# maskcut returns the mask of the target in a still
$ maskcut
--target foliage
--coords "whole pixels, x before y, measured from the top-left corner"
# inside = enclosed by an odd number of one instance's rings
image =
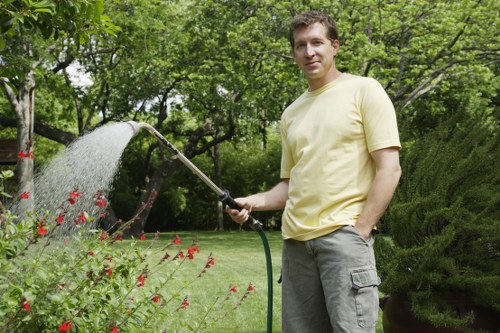
[[[64,332],[82,331],[91,332],[159,332],[183,315],[196,301],[188,297],[190,288],[207,274],[211,274],[215,261],[210,253],[206,259],[199,260],[200,248],[197,240],[183,250],[181,238],[177,236],[165,244],[153,247],[159,241],[159,234],[146,246],[140,244],[147,241],[145,233],[137,240],[121,243],[120,229],[112,236],[102,230],[88,230],[82,224],[78,232],[64,238],[57,238],[55,231],[63,222],[45,216],[18,222],[8,211],[3,211],[0,216],[0,332],[7,332]],[[219,297],[213,294],[213,299],[206,306],[203,316],[196,320],[190,319],[175,331],[203,331],[216,322],[222,320],[241,305],[255,288],[251,283],[238,297],[236,286],[232,285]],[[198,264],[199,268],[193,276],[183,276],[184,267]],[[160,258],[155,262],[150,261],[150,257]]]
[[[44,64],[36,70],[36,128],[43,125],[74,137],[104,123],[132,119],[150,123],[191,158],[197,156],[197,161],[209,174],[214,165],[207,154],[216,140],[232,140],[236,149],[224,148],[222,160],[237,156],[235,160],[224,164],[222,184],[236,194],[249,193],[247,182],[272,185],[267,179],[259,179],[247,169],[239,156],[253,154],[245,147],[265,146],[269,130],[276,126],[281,112],[308,86],[290,57],[286,24],[294,14],[305,9],[320,9],[332,15],[337,21],[341,36],[341,48],[336,62],[343,71],[374,77],[384,85],[396,106],[402,140],[408,143],[432,130],[466,104],[471,113],[482,113],[495,105],[498,82],[498,54],[496,48],[498,0],[437,1],[379,1],[375,0],[329,1],[320,0],[300,1],[253,0],[221,1],[206,0],[171,1],[122,0],[106,2],[106,14],[121,30],[99,39],[100,34],[91,34],[92,42],[80,45],[67,34],[49,43],[40,35],[33,37],[32,50]],[[208,225],[213,218],[213,198],[205,194],[207,190],[190,182],[185,169],[162,178],[155,188],[163,199],[173,203],[162,213],[163,204],[155,205],[149,220],[151,231],[158,225],[172,225],[180,217],[191,224]],[[127,179],[119,180],[120,190],[112,195],[121,203],[115,207],[120,217],[131,216],[143,200],[140,196],[170,155],[158,151],[155,141],[137,138],[122,174]],[[11,113],[11,109],[1,103],[0,123],[6,127]],[[39,147],[49,145],[39,139],[35,143],[37,151],[50,153],[54,150]],[[62,143],[69,143],[46,130],[43,135]],[[14,49],[6,50],[3,57],[12,54],[12,60],[21,59]],[[78,69],[75,81],[69,69]],[[21,2],[6,1],[2,6]],[[90,5],[89,1],[70,2]],[[173,197],[180,198],[175,208]],[[51,4],[50,0],[37,3]]]
[[[378,242],[377,251],[381,273],[385,278],[380,290],[392,295],[406,295],[412,300],[415,314],[439,326],[463,328],[470,324],[473,317],[461,318],[442,302],[442,295],[463,295],[474,304],[500,311],[499,296],[500,253],[498,249],[500,224],[500,176],[497,169],[497,162],[500,158],[498,127],[473,118],[461,119],[454,118],[438,127],[438,133],[430,133],[403,148],[402,167],[404,176],[386,220],[390,229],[393,243]]]
[[[14,175],[14,173],[10,170],[2,170],[0,173],[0,199],[1,197],[0,204],[0,213],[4,208],[2,203],[4,200],[4,198],[10,198],[11,196],[7,193],[5,191],[5,187],[4,182],[9,178],[13,177]]]
[[[61,37],[66,38],[71,37],[75,43],[84,43],[90,40],[90,36],[97,35],[102,32],[108,34],[114,34],[119,28],[111,23],[108,16],[104,15],[104,0],[65,0],[61,1],[49,0],[34,1],[8,0],[0,3],[0,53],[6,63],[21,64],[14,57],[17,53],[18,58],[23,52],[25,56],[34,56],[33,51],[26,47],[24,39],[29,35],[36,36],[38,32],[45,39],[52,38],[56,40]],[[14,79],[16,75],[22,75],[22,71],[11,66],[12,72],[1,70],[0,75]]]
[[[3,36],[11,37],[15,35],[16,31],[25,30],[33,33],[39,31],[43,37],[47,39],[52,37],[57,40],[61,35],[70,34],[78,41],[88,40],[90,35],[95,34],[99,28],[108,33],[114,33],[117,27],[112,24],[107,16],[103,14],[104,10],[104,0],[93,1],[89,0],[69,0],[57,1],[51,0],[33,1],[5,0],[0,5],[0,24],[1,28],[0,41],[0,50],[5,46]]]
[[[158,194],[158,200],[163,204],[153,207],[149,222],[144,229],[148,232],[174,230],[210,230],[215,228],[217,198],[215,194],[195,175],[187,168],[182,167],[175,170],[170,176],[166,178]],[[221,148],[222,188],[228,190],[232,196],[237,197],[265,190],[279,181],[280,145],[279,134],[275,131],[269,130],[269,140],[267,149],[263,151],[260,140],[223,144]],[[113,201],[113,208],[122,210],[127,204],[126,198],[118,192],[131,190],[126,188],[132,178],[145,171],[139,169],[128,175],[121,173],[115,182],[115,193]],[[213,159],[208,153],[196,157],[192,162],[209,177],[214,180]],[[254,216],[268,227],[271,222],[275,223],[273,227],[279,230],[280,212],[256,212]],[[229,230],[239,228],[239,226],[226,217],[224,228]],[[129,168],[134,168],[129,158],[124,157],[124,161],[127,165],[124,171]],[[243,156],[241,151],[249,151]],[[131,209],[127,209],[128,214],[132,213]],[[251,177],[242,177],[242,175],[251,175]]]

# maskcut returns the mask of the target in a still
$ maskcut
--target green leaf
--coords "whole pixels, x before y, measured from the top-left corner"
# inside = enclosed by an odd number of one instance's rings
[[[48,8],[38,8],[34,10],[34,12],[39,13],[41,12],[53,14],[54,13],[52,9]]]
[[[20,22],[23,23],[24,23],[24,16],[18,13],[14,12],[12,12],[8,11],[10,15]]]
[[[41,0],[43,1],[33,3],[32,2],[31,7],[38,8],[47,7],[54,8],[55,6],[54,2],[49,0]]]
[[[3,170],[0,175],[0,177],[4,178],[4,179],[13,177],[14,176],[14,172],[11,170]]]
[[[95,2],[94,13],[94,20],[98,22],[102,21],[101,20],[101,16],[104,11],[104,1],[102,0],[98,0]]]
[[[45,271],[43,269],[39,269],[41,270],[38,270],[38,274],[39,276],[42,280],[46,280],[47,279],[47,275]]]

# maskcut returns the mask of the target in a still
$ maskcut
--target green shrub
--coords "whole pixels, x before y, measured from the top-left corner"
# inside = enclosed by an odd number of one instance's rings
[[[441,126],[437,133],[431,133],[404,147],[402,154],[403,178],[386,218],[392,237],[389,241],[382,238],[376,244],[380,272],[384,279],[380,290],[391,295],[403,295],[411,299],[413,312],[420,318],[431,322],[437,326],[465,328],[472,322],[474,314],[461,319],[441,298],[446,295],[463,295],[471,302],[500,312],[500,252],[499,248],[500,240],[499,204],[500,198],[498,163],[500,156],[497,127],[491,128],[484,125],[468,122],[450,126]]]

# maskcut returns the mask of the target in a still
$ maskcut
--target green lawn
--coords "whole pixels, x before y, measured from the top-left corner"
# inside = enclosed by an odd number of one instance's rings
[[[265,254],[261,239],[258,233],[251,231],[211,232],[204,231],[200,232],[174,232],[161,234],[159,242],[151,249],[153,254],[150,258],[151,266],[161,258],[162,253],[153,251],[162,247],[177,234],[181,237],[182,241],[180,248],[187,248],[193,239],[197,239],[199,243],[200,254],[195,254],[195,260],[186,260],[176,275],[176,279],[167,285],[161,293],[176,296],[172,303],[176,302],[188,295],[190,305],[188,309],[175,312],[175,318],[171,317],[167,320],[165,325],[168,332],[175,331],[179,332],[195,330],[199,322],[209,323],[209,327],[202,331],[210,333],[265,333],[267,316],[267,280]],[[281,237],[279,232],[266,232],[272,255],[274,280],[273,307],[273,333],[281,333],[281,286],[276,282],[280,275],[281,263]],[[255,289],[241,305],[234,310],[232,305],[243,295],[249,283],[255,284]],[[199,278],[198,274],[203,268],[206,258],[211,253],[216,263]],[[238,293],[229,293],[232,298],[222,303],[232,285],[237,286]],[[213,322],[214,318],[224,314],[224,319]],[[377,333],[382,333],[381,323],[379,319]],[[210,307],[218,298],[218,303],[209,311]],[[219,311],[222,304],[226,310]],[[150,278],[159,278],[156,273]],[[153,237],[149,234],[148,239]]]

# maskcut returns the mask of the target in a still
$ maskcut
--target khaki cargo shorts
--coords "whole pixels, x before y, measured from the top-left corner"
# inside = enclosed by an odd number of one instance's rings
[[[378,287],[380,280],[377,274],[373,246],[373,236],[367,241],[362,238],[350,224],[328,235],[308,241],[284,240],[282,258],[282,333],[326,333],[330,332],[339,333],[347,332],[351,333],[374,332],[378,316]]]

